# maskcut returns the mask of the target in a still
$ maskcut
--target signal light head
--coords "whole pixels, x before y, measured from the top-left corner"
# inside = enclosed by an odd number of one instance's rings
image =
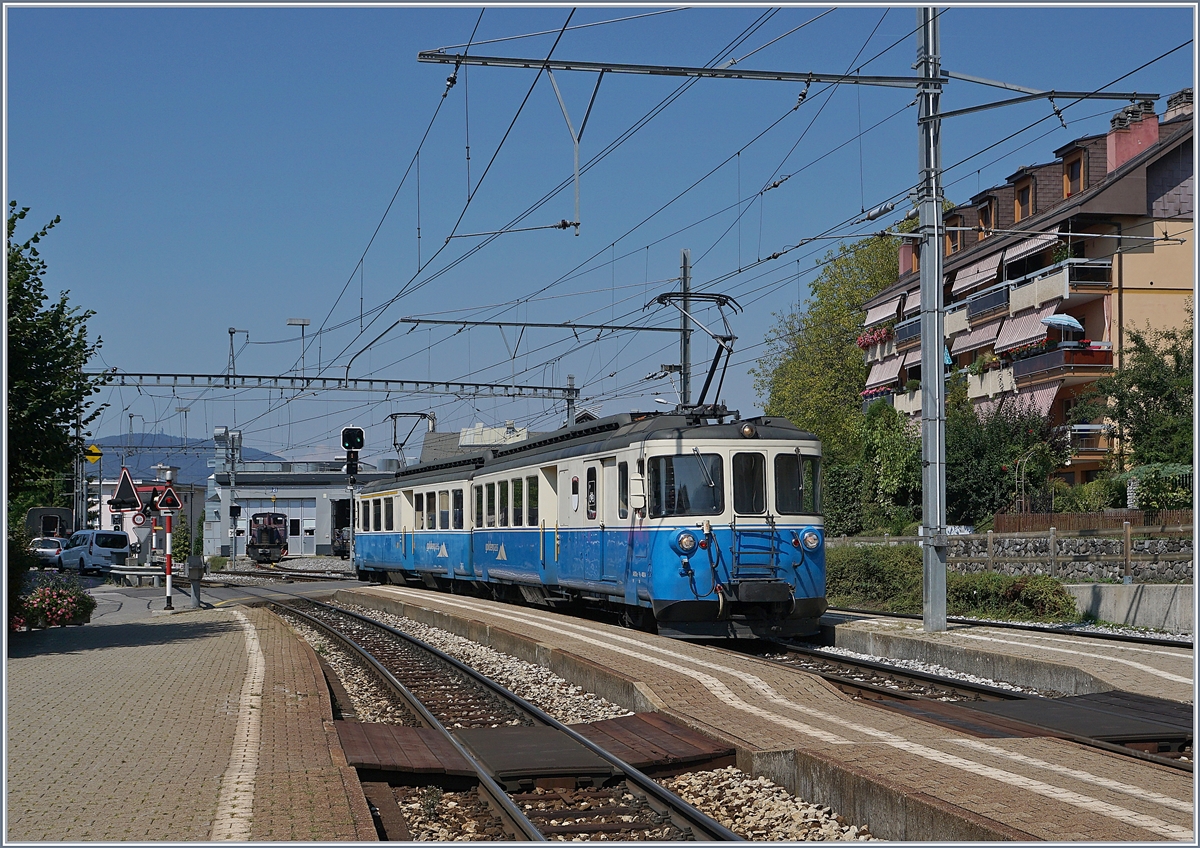
[[[364,447],[365,439],[363,429],[358,427],[347,427],[342,429],[341,436],[341,444],[344,449],[349,450],[360,450]]]

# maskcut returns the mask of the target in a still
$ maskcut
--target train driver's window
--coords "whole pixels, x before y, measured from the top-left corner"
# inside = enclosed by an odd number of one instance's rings
[[[820,514],[822,507],[820,492],[820,458],[815,456],[805,456],[802,458],[803,486],[804,497],[803,502],[805,511],[814,514]]]
[[[424,495],[418,492],[414,497],[414,507],[415,517],[414,519],[415,529],[424,529]]]
[[[501,481],[497,484],[499,491],[499,500],[498,521],[499,527],[507,527],[509,517],[508,488],[508,481]]]
[[[394,530],[394,498],[390,497],[384,500],[384,529],[388,531]]]
[[[494,483],[486,483],[486,526],[491,527],[496,527],[496,496]]]
[[[538,478],[535,476],[526,477],[527,501],[528,526],[537,526],[538,522]]]
[[[815,456],[804,456],[797,453],[779,454],[775,459],[776,507],[780,514],[819,514],[821,509],[820,496],[820,458]]]
[[[765,456],[757,453],[737,453],[733,459],[733,487],[735,512],[739,514],[760,514],[765,511],[766,493],[766,481]]]
[[[523,526],[523,482],[521,478],[512,479],[512,525],[515,527]]]
[[[629,467],[627,462],[620,462],[618,465],[618,516],[622,519],[628,518],[629,514]]]
[[[450,495],[449,490],[438,491],[439,529],[450,529]]]
[[[374,499],[372,503],[373,529],[377,531],[382,530],[382,522],[381,518],[382,504],[382,499]]]
[[[437,529],[436,516],[436,493],[431,491],[426,493],[425,498],[425,506],[426,510],[425,519],[425,528],[431,530]]]
[[[598,507],[597,474],[597,469],[594,467],[588,467],[586,474],[586,515],[589,520],[593,520],[597,517]]]
[[[484,505],[483,488],[482,484],[474,487],[475,503],[473,525],[476,528],[483,526]]]
[[[452,492],[452,528],[458,530],[464,529],[464,493],[462,489],[454,489]]]

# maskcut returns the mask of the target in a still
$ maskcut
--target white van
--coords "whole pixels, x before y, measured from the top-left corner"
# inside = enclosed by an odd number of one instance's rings
[[[75,569],[82,575],[92,571],[107,572],[115,565],[124,565],[131,552],[130,541],[127,533],[123,531],[90,529],[78,531],[72,534],[61,552],[62,570]]]

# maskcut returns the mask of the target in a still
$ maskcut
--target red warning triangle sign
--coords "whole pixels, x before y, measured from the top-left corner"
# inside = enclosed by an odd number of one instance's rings
[[[110,508],[115,511],[140,511],[143,505],[134,485],[127,468],[122,467],[120,478],[113,498],[108,501]]]
[[[171,486],[168,486],[157,502],[157,509],[161,511],[173,511],[181,509],[181,502]]]

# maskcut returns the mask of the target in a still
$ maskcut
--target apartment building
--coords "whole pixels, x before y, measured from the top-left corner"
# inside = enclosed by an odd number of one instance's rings
[[[980,412],[1012,404],[1034,409],[1065,427],[1072,407],[1092,382],[1120,365],[1129,329],[1182,327],[1195,282],[1193,138],[1192,91],[1190,87],[1171,96],[1161,117],[1150,100],[1132,104],[1113,116],[1108,133],[1074,140],[1054,151],[1051,162],[1021,167],[1002,184],[982,191],[945,214],[944,296],[946,348],[953,367],[967,370],[968,394]],[[920,263],[913,243],[901,245],[898,281],[865,304],[864,331],[859,341],[870,367],[863,401],[886,400],[908,415],[920,415]],[[1072,463],[1057,473],[1072,484],[1093,480],[1111,448],[1100,423],[1071,426]]]

